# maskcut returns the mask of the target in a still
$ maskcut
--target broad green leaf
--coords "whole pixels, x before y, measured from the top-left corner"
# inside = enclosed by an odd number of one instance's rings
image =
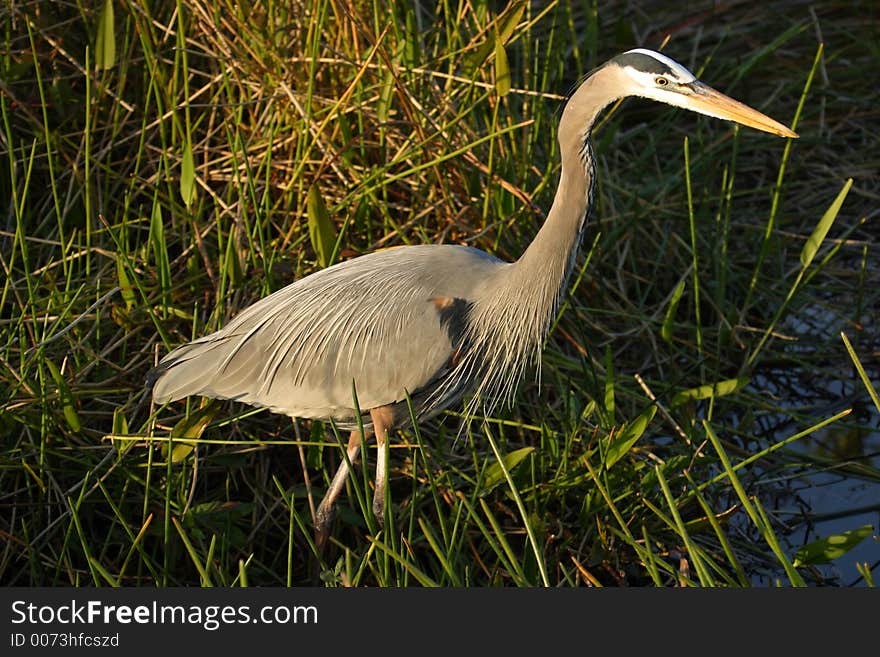
[[[228,234],[223,272],[232,287],[237,287],[242,280],[244,276],[241,265],[238,252],[236,248],[235,229],[233,228]]]
[[[690,400],[698,400],[727,395],[732,393],[742,388],[748,384],[750,380],[748,377],[740,377],[740,378],[724,380],[712,384],[708,384],[679,392],[672,398],[671,406],[678,406]]]
[[[585,406],[581,412],[580,417],[582,419],[587,419],[593,416],[597,412],[598,404],[594,399],[590,399]]]
[[[45,362],[57,386],[64,417],[68,425],[72,431],[77,432],[81,429],[81,423],[75,408],[75,399],[62,375],[60,371],[53,361],[46,359]]]
[[[500,35],[495,34],[495,60],[494,64],[495,70],[495,84],[496,90],[499,96],[505,96],[509,93],[511,86],[511,81],[508,58],[502,41]]]
[[[122,257],[117,252],[116,261],[117,276],[122,298],[125,304],[126,310],[131,310],[135,304],[135,296],[133,287],[125,269],[125,265]]]
[[[504,471],[498,462],[494,462],[486,468],[484,477],[478,495],[483,496],[490,492],[500,484],[505,481]],[[511,472],[534,451],[535,447],[525,447],[509,453],[502,457],[506,469]]]
[[[170,263],[169,262],[167,245],[164,233],[164,226],[162,212],[162,208],[158,198],[154,198],[149,231],[150,239],[150,244],[152,249],[155,262],[160,289],[164,292],[170,289],[171,285]]]
[[[498,23],[500,27],[499,33],[502,43],[506,44],[510,39],[520,20],[527,7],[527,2],[524,0],[518,0],[509,4],[506,10],[498,19]]]
[[[379,97],[377,101],[376,108],[377,117],[380,124],[386,123],[389,119],[393,96],[395,79],[392,69],[389,68],[386,72],[383,82]]]
[[[648,425],[653,418],[656,412],[656,406],[651,405],[632,422],[624,426],[621,430],[615,437],[605,454],[605,468],[609,469],[628,452],[643,434]]]
[[[114,409],[112,424],[112,435],[115,436],[119,435],[123,436],[128,435],[129,430],[126,416],[122,408]],[[111,440],[118,453],[122,453],[133,445],[135,441],[121,439],[111,438]]]
[[[196,445],[196,441],[201,435],[208,424],[212,421],[219,409],[219,404],[211,402],[180,420],[172,429],[170,435],[173,445],[171,456],[172,462],[180,462],[190,454]],[[162,456],[168,459],[168,443],[164,443],[162,449]]]
[[[404,62],[407,68],[414,68],[420,65],[423,60],[419,48],[421,40],[416,19],[415,9],[411,6],[406,8],[405,24],[406,32],[406,37],[404,47]]]
[[[676,310],[686,285],[686,282],[683,278],[678,284],[673,292],[664,320],[661,330],[661,336],[664,341],[671,343],[672,339],[672,330],[674,323]]]
[[[798,550],[795,555],[793,563],[795,567],[814,564],[826,563],[838,558],[852,549],[866,538],[872,535],[874,528],[869,524],[850,531],[816,540]]]
[[[342,142],[347,145],[340,155],[341,159],[346,165],[351,166],[354,161],[355,152],[351,146],[354,142],[354,135],[348,118],[345,113],[340,113],[336,119],[338,125],[342,134]]]
[[[800,258],[801,264],[806,268],[811,263],[835,220],[852,185],[854,179],[850,178],[846,182],[838,195],[826,211],[801,251]]]
[[[241,527],[241,520],[253,513],[253,503],[244,503],[236,501],[214,501],[192,506],[183,518],[183,525],[191,530],[193,537],[205,538],[206,534],[222,533],[228,541],[237,544],[248,539]],[[244,526],[250,526],[246,522]]]
[[[217,515],[244,516],[253,513],[254,503],[231,501],[219,501],[215,500],[193,505],[189,510],[188,515],[195,516],[206,515]]]
[[[500,38],[502,44],[506,44],[510,39],[528,5],[524,0],[518,2],[511,3],[503,13],[494,20],[495,26],[489,25],[489,34],[497,34]],[[464,69],[473,70],[480,68],[495,48],[495,39],[490,37],[486,39],[476,51],[468,59]]]
[[[604,394],[604,408],[608,416],[608,422],[613,425],[614,424],[615,412],[614,385],[615,385],[613,364],[611,348],[607,345],[605,355],[605,360],[606,376]]]
[[[115,49],[116,43],[113,0],[106,0],[100,14],[99,18],[95,48],[95,63],[98,70],[111,69],[115,64],[116,53]]]
[[[307,213],[310,241],[322,267],[328,267],[331,263],[336,240],[335,230],[329,218],[329,214],[321,196],[318,185],[314,184],[309,190],[307,200]]]
[[[188,209],[196,198],[195,170],[195,166],[191,143],[188,139],[184,146],[184,150],[182,156],[181,167],[180,190],[181,196]]]
[[[127,419],[122,408],[115,408],[112,421],[112,433],[117,434],[124,435],[128,434],[128,428]]]

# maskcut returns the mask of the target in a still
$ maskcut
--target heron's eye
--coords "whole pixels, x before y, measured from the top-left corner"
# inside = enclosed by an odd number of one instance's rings
[[[667,86],[669,83],[668,79],[664,77],[658,77],[655,79],[655,83],[659,86]]]

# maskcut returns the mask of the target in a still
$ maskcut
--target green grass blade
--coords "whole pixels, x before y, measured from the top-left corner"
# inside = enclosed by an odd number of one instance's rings
[[[709,423],[703,420],[703,428],[720,459],[725,472],[733,487],[744,509],[771,549],[786,572],[793,586],[805,586],[805,582],[788,559],[784,554],[767,517],[757,498],[748,496],[733,468],[727,454]]]
[[[702,351],[703,339],[703,330],[701,316],[700,272],[698,256],[699,247],[697,243],[691,176],[691,170],[689,140],[686,136],[683,142],[685,180],[691,252],[692,277],[695,330],[696,347],[698,351]]]
[[[113,577],[101,564],[95,557],[91,556],[89,558],[90,566],[112,587],[116,588],[120,586],[116,578]]]
[[[429,524],[422,518],[418,518],[419,527],[420,527],[434,554],[440,562],[443,569],[449,578],[452,586],[459,587],[462,585],[458,575],[453,568],[447,556],[446,551],[442,550]]]
[[[808,268],[812,261],[828,230],[836,217],[852,183],[852,178],[845,185],[824,215],[802,250],[800,258],[802,266],[782,303],[777,309],[770,323],[762,334],[761,338],[749,356],[747,363],[751,365],[763,348],[797,291],[800,287]]]
[[[537,562],[543,585],[549,587],[550,583],[545,564],[543,552],[540,547],[536,538],[533,527],[520,495],[503,458],[500,453],[495,440],[488,425],[484,425],[484,432],[495,456],[497,462],[503,473],[521,516],[534,556]]]
[[[172,516],[171,520],[183,543],[186,551],[197,570],[201,579],[201,585],[204,587],[212,587],[213,585],[205,566],[200,559],[185,530],[176,517]]]
[[[116,60],[116,41],[113,0],[106,0],[100,13],[99,18],[95,48],[95,65],[100,70],[109,69],[115,66]]]
[[[751,305],[751,300],[756,289],[765,260],[769,252],[771,240],[776,224],[776,217],[779,211],[781,195],[793,143],[793,139],[787,139],[785,145],[778,172],[768,219],[749,285],[746,298],[742,308],[743,314]],[[824,51],[824,44],[820,43],[817,48],[811,68],[806,78],[795,114],[791,124],[792,129],[796,128],[817,71]]]
[[[715,582],[703,562],[703,558],[685,526],[672,495],[662,469],[658,466],[653,467],[665,499],[679,536],[683,542],[702,586],[713,586]]]
[[[180,189],[180,195],[187,208],[190,208],[196,199],[197,195],[196,190],[196,177],[194,156],[191,142],[188,138],[184,144],[181,156]]]
[[[494,64],[495,78],[495,88],[499,97],[504,97],[510,92],[511,84],[510,68],[506,51],[500,35],[496,33],[494,46],[495,52]]]
[[[823,563],[827,563],[844,555],[874,533],[874,527],[869,524],[856,529],[817,539],[799,549],[794,556],[793,564],[795,567]]]
[[[709,399],[729,395],[747,386],[750,381],[749,377],[742,377],[738,378],[720,381],[681,391],[675,394],[670,405],[674,407],[685,403],[689,401]]]
[[[483,474],[482,480],[477,493],[480,496],[484,496],[496,488],[497,486],[506,481],[505,471],[510,472],[514,471],[527,457],[535,451],[535,447],[525,447],[509,453],[503,456],[501,462],[497,461],[489,464],[486,468]]]
[[[716,515],[710,507],[704,496],[700,492],[699,487],[693,480],[689,473],[685,472],[685,475],[688,480],[690,490],[696,498],[704,513],[706,519],[709,523],[718,539],[728,563],[733,568],[740,586],[744,587],[748,587],[750,583],[747,575],[737,556],[735,551],[728,538],[717,519]]]
[[[800,262],[804,268],[809,267],[834,222],[853,183],[853,179],[849,178],[835,199],[823,215],[813,232],[807,240],[800,254]]]
[[[689,554],[695,570],[702,586],[713,586],[714,582],[704,563],[701,555],[683,523],[682,519],[665,477],[660,466],[655,466],[655,472],[668,507],[673,517],[678,534],[684,543]]]
[[[645,410],[634,420],[624,425],[614,438],[605,453],[604,457],[606,470],[610,469],[616,463],[629,452],[632,447],[644,433],[657,411],[657,407],[653,405]]]
[[[441,585],[413,564],[405,560],[398,554],[394,551],[390,549],[383,543],[373,538],[371,541],[372,546],[380,551],[399,564],[417,581],[423,586],[427,587],[436,588]]]
[[[672,333],[675,322],[675,314],[681,298],[686,286],[686,282],[683,278],[678,283],[673,291],[664,319],[661,329],[661,338],[670,344],[672,341]]]
[[[43,361],[48,368],[57,386],[63,414],[71,431],[78,432],[82,429],[82,425],[75,407],[75,399],[70,388],[58,368],[51,359],[46,358]]]
[[[840,334],[846,349],[866,389],[874,404],[876,409],[880,412],[880,397],[875,386],[871,381],[852,345],[845,333],[842,330]]]
[[[310,240],[321,267],[325,268],[331,265],[336,241],[336,235],[326,206],[321,196],[320,190],[316,184],[309,189],[307,201],[307,215]]]

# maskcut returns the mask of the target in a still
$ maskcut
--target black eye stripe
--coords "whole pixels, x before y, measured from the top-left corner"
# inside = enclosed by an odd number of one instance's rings
[[[611,60],[622,66],[627,66],[643,72],[663,76],[672,76],[673,70],[664,63],[649,55],[642,53],[628,52],[616,57]]]
[[[658,78],[665,78],[667,85],[682,85],[687,84],[695,79],[694,75],[679,64],[672,61],[668,63],[657,58],[662,57],[659,53],[649,54],[645,52],[629,51],[610,60],[608,64],[617,64],[623,68],[627,68],[643,74],[648,74],[659,87],[662,83],[657,84]]]

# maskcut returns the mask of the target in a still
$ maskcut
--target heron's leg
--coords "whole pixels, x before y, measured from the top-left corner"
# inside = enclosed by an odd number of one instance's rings
[[[388,450],[387,441],[388,431],[392,424],[393,418],[392,409],[388,406],[371,409],[370,413],[373,424],[373,429],[377,443],[377,453],[375,485],[372,508],[373,512],[379,523],[380,527],[384,527],[385,493],[388,465],[387,456]]]
[[[356,430],[351,432],[347,445],[347,459],[341,462],[315,514],[314,530],[315,534],[315,542],[318,549],[322,550],[326,542],[335,513],[335,503],[343,488],[350,471],[349,464],[353,464],[357,458],[361,447],[361,433]]]

